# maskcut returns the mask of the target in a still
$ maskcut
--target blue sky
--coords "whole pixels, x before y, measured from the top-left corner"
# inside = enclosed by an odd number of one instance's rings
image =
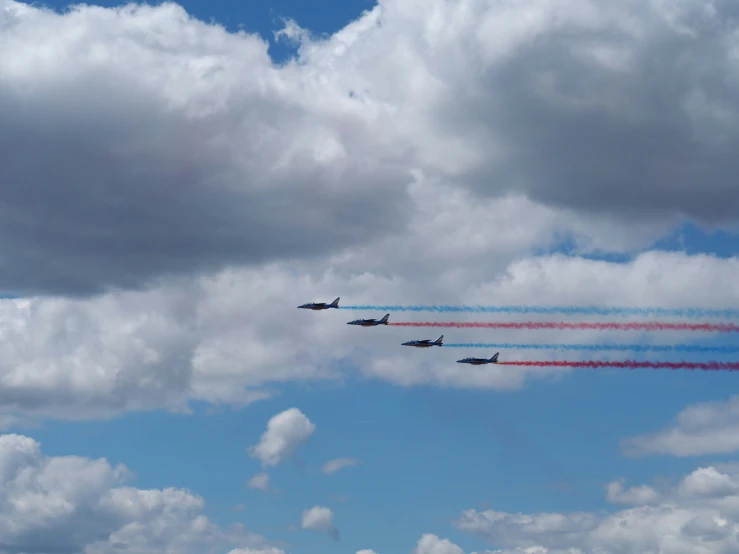
[[[243,521],[252,530],[299,546],[295,552],[339,552],[370,547],[377,552],[390,552],[402,545],[413,545],[423,530],[431,530],[471,552],[481,548],[481,543],[458,532],[447,522],[464,509],[489,505],[508,512],[602,510],[611,508],[604,498],[604,484],[622,476],[632,483],[649,482],[658,475],[674,478],[691,470],[700,462],[723,461],[734,457],[623,459],[619,452],[619,439],[660,428],[688,404],[725,398],[735,390],[735,375],[656,371],[581,371],[555,383],[543,382],[516,392],[479,392],[440,390],[430,387],[408,389],[372,382],[351,382],[343,387],[286,387],[278,398],[254,404],[243,411],[181,416],[159,413],[127,415],[111,421],[90,423],[46,423],[43,429],[23,431],[41,442],[49,455],[76,454],[124,463],[137,473],[136,486],[143,488],[173,486],[189,488],[206,498],[213,519],[224,522]],[[257,442],[270,416],[296,405],[316,424],[317,431],[300,453],[301,462],[290,463],[269,473],[279,493],[267,494],[244,487],[246,480],[261,468],[243,449]],[[317,503],[334,508],[342,539],[337,543],[318,535],[288,533],[287,528],[298,521],[302,508]],[[358,457],[363,463],[328,476],[320,474],[320,466],[330,458]],[[247,506],[242,513],[232,510],[237,503]]]
[[[318,0],[310,4],[291,0],[270,0],[263,2],[244,2],[213,0],[211,1],[189,1],[177,2],[193,17],[206,21],[213,21],[223,26],[232,32],[243,30],[250,33],[257,33],[270,43],[270,54],[276,62],[282,62],[294,52],[294,47],[285,41],[275,41],[274,33],[283,27],[283,19],[292,19],[302,27],[319,36],[328,35],[337,31],[350,22],[356,19],[362,12],[375,6],[376,2],[372,0]],[[63,10],[73,3],[55,0],[39,3],[57,10]],[[90,4],[105,7],[116,7],[128,3],[105,0]]]
[[[353,312],[291,315],[290,325],[317,320],[315,335],[291,335],[293,328],[270,319],[263,326],[264,332],[278,332],[283,342],[265,348],[282,366],[327,358],[334,364],[356,345],[369,353],[383,340],[389,363],[364,375],[360,362],[342,361],[340,381],[278,378],[267,387],[280,393],[240,409],[201,399],[191,400],[195,412],[177,415],[158,406],[147,410],[123,409],[106,419],[75,421],[49,417],[36,426],[19,425],[10,429],[39,441],[46,456],[74,455],[124,464],[137,474],[132,484],[139,489],[179,487],[206,498],[206,514],[222,527],[238,522],[296,554],[336,554],[371,549],[378,554],[410,552],[425,532],[449,539],[468,554],[506,545],[491,545],[450,523],[467,509],[520,513],[585,511],[599,514],[623,509],[606,500],[605,485],[622,477],[632,486],[665,479],[675,482],[701,466],[736,460],[734,452],[708,452],[686,457],[663,455],[629,458],[620,451],[621,439],[663,430],[687,406],[702,402],[725,401],[738,391],[735,374],[673,371],[584,370],[529,381],[517,391],[495,386],[464,387],[457,381],[431,378],[414,386],[403,386],[393,372],[399,363],[390,345],[415,338],[436,338],[434,329],[379,328],[344,334],[343,323]],[[281,27],[279,17],[291,18],[316,35],[331,35],[375,5],[367,0],[236,2],[192,0],[180,3],[194,18],[221,23],[231,32],[241,28],[269,39],[274,62],[284,62],[293,50],[273,42],[273,32]],[[292,310],[299,292],[301,301],[330,301],[336,295],[328,289],[346,273],[372,275],[377,287],[347,280],[341,302],[352,304],[351,291],[362,297],[355,302],[394,303],[419,289],[434,253],[397,272],[409,285],[395,289],[380,280],[376,251],[368,250],[344,265],[336,261],[336,274],[305,290],[305,279],[291,289],[273,291],[270,284],[288,282],[266,271],[262,287],[221,303],[213,311],[273,294],[285,299],[280,311]],[[667,232],[646,233],[638,249],[604,248],[581,258],[626,266],[646,252],[670,252],[680,255],[710,254],[725,262],[739,256],[739,237],[730,226],[710,232],[683,218]],[[295,457],[267,470],[274,492],[249,489],[245,482],[264,468],[245,449],[258,443],[271,417],[296,406],[317,428]],[[520,228],[510,230],[511,244],[492,247],[481,256],[506,260],[501,267],[475,271],[476,251],[456,259],[461,271],[472,265],[467,288],[500,274],[517,262],[563,254],[579,258],[576,242],[540,245],[532,238],[517,239]],[[328,535],[299,529],[302,511],[316,505],[331,507],[341,538],[335,542]],[[695,306],[704,290],[692,280],[684,290],[663,298],[683,306]],[[287,274],[315,276],[333,262],[323,259],[314,267],[287,257]],[[355,457],[359,464],[326,476],[320,468],[329,459]],[[542,280],[531,297],[547,304],[549,289],[574,278],[570,272],[555,284]],[[264,307],[245,307],[234,326],[246,320],[258,330]],[[683,267],[666,259],[661,279],[678,281]],[[298,353],[285,363],[279,350],[291,342]],[[437,349],[410,353],[416,360],[436,357]],[[580,342],[580,337],[549,335],[553,342]],[[734,337],[705,337],[694,340],[737,343]],[[75,334],[73,322],[57,338],[62,343]],[[534,340],[522,332],[500,342]],[[464,330],[456,330],[453,342],[465,342]],[[513,221],[491,234],[506,235]],[[239,370],[257,372],[248,359]],[[421,244],[443,239],[423,234]],[[65,2],[44,3],[61,12]],[[78,252],[74,249],[67,262],[76,265]],[[712,294],[723,295],[718,277]],[[250,354],[234,346],[234,358]],[[377,215],[378,220],[392,221],[392,213]],[[546,205],[532,188],[528,196]],[[634,294],[634,305],[650,296]],[[624,335],[613,340],[639,342]],[[389,247],[387,260],[398,259]],[[96,2],[107,8],[120,3]],[[605,278],[600,292],[609,292]],[[252,339],[251,326],[243,341]],[[201,397],[216,398],[210,390]],[[396,269],[388,262],[388,276]],[[258,279],[250,273],[241,280]],[[141,306],[132,301],[132,313]],[[279,125],[277,116],[268,124]]]
[[[362,379],[350,379],[343,385],[282,386],[280,395],[237,411],[197,406],[194,415],[174,415],[164,412],[128,414],[109,421],[84,423],[47,422],[42,429],[23,431],[41,442],[49,455],[81,455],[123,463],[137,472],[136,486],[142,488],[171,486],[189,488],[207,499],[209,516],[222,523],[245,522],[249,529],[295,546],[296,553],[345,552],[369,547],[378,552],[392,552],[413,545],[422,531],[429,530],[451,539],[467,552],[482,548],[481,542],[456,530],[448,522],[465,508],[490,506],[510,512],[550,511],[554,512],[611,510],[604,493],[604,485],[620,476],[632,483],[650,482],[657,477],[678,478],[698,465],[733,460],[733,456],[705,456],[685,459],[662,457],[632,460],[619,454],[619,439],[664,427],[685,405],[728,398],[736,389],[734,374],[660,371],[574,371],[560,380],[535,383],[518,392],[450,390],[425,387],[409,389]],[[259,461],[249,458],[244,448],[256,444],[270,417],[295,405],[319,428],[296,460],[270,471],[272,483],[280,492],[266,494],[245,488],[246,479],[260,471]],[[664,249],[732,256],[739,250],[736,238],[724,233],[706,235],[692,225],[675,232],[685,236],[679,247],[675,238],[664,239]],[[334,508],[342,537],[340,543],[316,534],[291,532],[303,508],[316,503]],[[320,468],[328,459],[356,456],[362,463],[331,475],[321,475]],[[389,341],[406,339],[404,330],[386,332]]]

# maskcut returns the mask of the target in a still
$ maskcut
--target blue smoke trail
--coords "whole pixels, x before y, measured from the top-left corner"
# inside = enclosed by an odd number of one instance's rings
[[[645,352],[692,352],[715,353],[734,353],[739,352],[739,346],[709,346],[680,344],[674,345],[650,345],[628,344],[525,344],[503,343],[445,343],[442,347],[465,348],[481,348],[553,350],[598,351],[622,351]]]
[[[485,313],[528,314],[560,314],[577,315],[622,316],[638,315],[645,316],[668,316],[695,319],[708,317],[729,318],[739,318],[739,309],[726,308],[722,309],[696,308],[622,307],[574,306],[459,306],[444,305],[432,306],[370,305],[355,305],[353,306],[340,306],[340,309],[349,310],[381,311],[392,312],[435,312],[439,313],[462,312]]]

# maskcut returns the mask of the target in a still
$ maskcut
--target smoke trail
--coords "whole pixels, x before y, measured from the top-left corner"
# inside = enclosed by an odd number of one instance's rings
[[[536,350],[563,350],[586,351],[622,351],[645,352],[691,352],[714,353],[734,353],[739,352],[739,346],[711,346],[682,344],[670,345],[611,344],[526,344],[504,343],[445,343],[443,347],[463,348],[531,349]]]
[[[687,323],[643,322],[628,322],[624,323],[610,322],[475,322],[390,322],[391,326],[418,327],[469,328],[514,329],[539,330],[544,329],[573,330],[592,330],[657,331],[669,330],[682,331],[723,332],[739,332],[739,325],[728,323],[718,323],[714,324],[702,323],[691,324]]]
[[[576,306],[484,306],[420,305],[416,306],[386,305],[355,305],[353,306],[340,306],[340,309],[395,312],[431,312],[442,313],[459,312],[521,314],[557,314],[580,315],[619,316],[629,316],[634,315],[645,316],[681,317],[691,319],[706,318],[739,318],[739,309],[718,309],[698,308],[620,307]]]
[[[547,367],[590,368],[616,368],[637,369],[641,368],[678,370],[683,369],[691,370],[716,371],[739,371],[739,362],[718,362],[714,361],[706,362],[654,362],[627,360],[622,362],[616,361],[520,361],[498,362],[498,365],[520,366]]]

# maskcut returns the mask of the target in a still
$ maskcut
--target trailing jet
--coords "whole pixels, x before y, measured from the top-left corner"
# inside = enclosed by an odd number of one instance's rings
[[[466,358],[458,361],[458,363],[465,363],[475,365],[480,365],[492,363],[498,363],[498,359],[499,353],[497,353],[489,359],[479,358]]]
[[[388,325],[389,314],[386,314],[383,318],[379,320],[373,319],[360,319],[348,322],[347,324],[352,325],[367,326]]]
[[[434,341],[429,339],[409,341],[401,344],[407,346],[420,347],[424,348],[422,347],[442,346],[443,334]]]
[[[309,303],[298,306],[298,308],[316,310],[323,310],[331,308],[339,308],[339,302],[340,298],[338,296],[333,302],[329,304],[323,303]]]

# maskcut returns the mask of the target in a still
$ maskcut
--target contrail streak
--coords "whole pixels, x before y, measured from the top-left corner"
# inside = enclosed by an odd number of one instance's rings
[[[553,350],[592,351],[622,351],[645,352],[689,352],[712,353],[734,353],[739,352],[739,346],[710,346],[685,344],[665,345],[621,344],[528,344],[506,343],[445,343],[442,347],[461,348],[479,348]]]
[[[390,322],[390,326],[419,327],[466,328],[513,329],[539,330],[544,329],[573,330],[610,330],[633,331],[662,331],[666,330],[681,331],[721,332],[725,333],[739,332],[739,325],[731,323],[718,323],[714,324],[704,323],[632,322],[545,322]]]
[[[560,306],[493,306],[415,305],[355,305],[339,307],[345,310],[358,310],[400,312],[424,312],[451,313],[458,312],[516,314],[557,314],[580,315],[619,316],[651,316],[680,317],[692,319],[705,318],[739,318],[739,309],[732,308],[716,309],[691,307],[681,308],[639,307]]]
[[[540,367],[594,368],[616,368],[637,369],[642,368],[679,370],[683,369],[690,370],[715,371],[739,371],[739,362],[719,362],[715,361],[705,362],[655,362],[627,360],[625,361],[518,361],[498,362],[498,365]]]

